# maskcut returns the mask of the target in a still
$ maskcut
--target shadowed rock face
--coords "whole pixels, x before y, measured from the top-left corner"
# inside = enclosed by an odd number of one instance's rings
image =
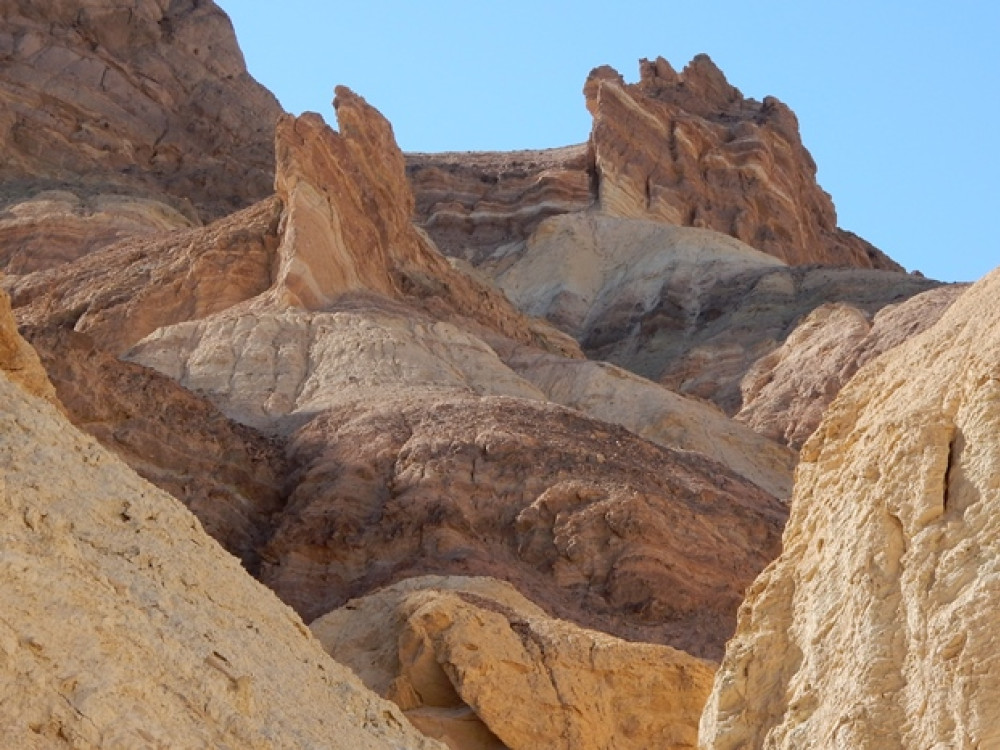
[[[1000,418],[1000,272],[995,271],[963,293],[932,327],[862,367],[832,403],[818,428],[804,446],[781,557],[752,585],[701,723],[701,743],[710,748],[931,747],[989,747],[1000,734],[1000,673],[988,667],[997,657],[996,613],[1000,607],[997,568],[1000,551],[1000,485],[998,481]]]
[[[297,467],[295,489],[264,554],[261,578],[309,620],[375,588],[417,574],[492,575],[509,581],[556,616],[631,639],[667,643],[701,656],[716,656],[731,628],[731,613],[742,597],[743,586],[775,554],[785,511],[781,503],[718,464],[693,453],[677,452],[643,441],[626,430],[544,403],[508,398],[424,397],[401,396],[332,408],[298,431],[290,441],[290,459]]]
[[[229,18],[210,0],[145,0],[133,3],[1,0],[0,13],[4,20],[0,36],[0,203],[8,205],[46,188],[69,187],[79,194],[120,193],[156,198],[196,220],[214,219],[267,197],[273,188],[273,128],[281,109],[274,97],[248,75]]]
[[[699,712],[712,682],[712,666],[670,647],[627,642],[550,618],[508,584],[487,577],[416,577],[352,602],[312,623],[311,629],[332,656],[356,671],[368,687],[396,702],[419,728],[457,750],[558,748],[568,750],[596,750],[600,748],[695,748]]]

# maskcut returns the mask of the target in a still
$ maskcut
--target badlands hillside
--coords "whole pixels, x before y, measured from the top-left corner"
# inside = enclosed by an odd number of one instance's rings
[[[402,154],[387,120],[359,94],[338,86],[331,112],[291,116],[248,74],[227,15],[210,0],[0,0],[0,592],[0,734],[9,748],[452,748],[984,748],[1000,746],[992,612],[1000,605],[993,505],[1000,503],[1000,312],[996,273],[968,289],[909,274],[877,248],[840,227],[790,109],[775,98],[746,99],[704,54],[679,71],[662,59],[640,62],[636,84],[606,66],[581,75],[581,103],[594,117],[588,143],[537,152]]]

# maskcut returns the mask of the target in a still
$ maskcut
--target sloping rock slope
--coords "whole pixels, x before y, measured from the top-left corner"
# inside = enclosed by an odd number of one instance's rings
[[[736,240],[708,230],[673,226],[647,220],[615,218],[598,214],[576,214],[546,219],[529,239],[494,267],[482,267],[523,311],[546,318],[577,339],[589,357],[609,361],[681,393],[713,401],[731,415],[742,406],[740,383],[751,366],[779,346],[803,316],[826,302],[846,302],[871,315],[884,306],[940,285],[923,277],[884,270],[787,265]]]
[[[170,496],[149,485],[108,452],[68,424],[51,404],[31,396],[0,372],[0,528],[4,541],[0,561],[0,591],[4,604],[0,637],[0,733],[8,746],[23,748],[84,748],[168,746],[414,748],[437,746],[413,730],[397,708],[367,691],[350,671],[330,659],[296,616],[250,576],[202,530],[194,517]]]
[[[735,418],[763,435],[798,449],[817,427],[826,408],[846,382],[864,364],[934,324],[968,285],[954,284],[923,292],[903,302],[885,306],[872,318],[854,306],[843,303],[825,304],[815,309],[800,323],[779,348],[754,363],[741,383],[742,406]]]
[[[594,750],[601,748],[695,748],[698,717],[712,681],[713,666],[668,647],[626,642],[550,618],[508,584],[490,578],[414,578],[350,603],[312,623],[311,629],[332,656],[353,668],[369,687],[399,704],[418,727],[457,750],[484,748]]]
[[[1000,504],[1000,368],[1000,272],[994,271],[959,297],[936,325],[862,368],[835,399],[815,434],[804,445],[782,554],[751,587],[701,723],[703,747],[829,748],[993,747],[1000,741],[1000,674],[993,666],[999,652],[995,614],[999,606]]]

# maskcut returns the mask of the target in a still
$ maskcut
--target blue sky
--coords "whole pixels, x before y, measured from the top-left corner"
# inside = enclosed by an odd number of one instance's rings
[[[637,59],[662,55],[679,69],[697,53],[706,51],[744,95],[759,99],[774,94],[798,114],[804,142],[819,166],[818,182],[833,196],[841,226],[866,238],[908,268],[942,280],[975,280],[1000,263],[1000,248],[994,227],[1000,212],[1000,2],[889,2],[697,1],[673,2],[453,1],[338,3],[313,0],[217,0],[232,18],[251,73],[291,111],[317,110],[332,122],[332,87],[348,85],[389,117],[401,147],[411,151],[541,148],[584,142],[591,126],[580,89],[591,67],[612,64],[630,81],[637,79]]]

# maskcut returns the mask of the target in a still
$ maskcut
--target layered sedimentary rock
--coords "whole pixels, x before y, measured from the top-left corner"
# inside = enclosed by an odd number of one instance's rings
[[[1000,740],[1000,675],[992,666],[998,655],[996,612],[1000,604],[997,564],[1000,559],[1000,485],[998,481],[1000,417],[1000,272],[995,271],[962,294],[934,326],[864,366],[833,401],[818,429],[804,446],[782,554],[752,586],[702,720],[702,744],[712,748],[830,748],[991,747]]]
[[[255,581],[201,529],[194,517],[172,498],[141,479],[116,458],[72,427],[50,404],[27,394],[0,372],[0,531],[4,540],[0,569],[0,591],[4,604],[0,643],[4,668],[0,677],[0,731],[7,746],[25,748],[75,747],[222,746],[253,748],[330,746],[332,737],[343,746],[363,748],[437,747],[412,729],[397,708],[366,690],[349,670],[329,659],[295,614]]]
[[[9,203],[0,210],[0,267],[12,274],[24,274],[53,267],[80,257],[125,237],[158,233],[192,226],[191,220],[163,202],[132,196],[101,194],[82,197],[68,190],[47,190],[35,194],[26,200]]]
[[[896,270],[903,269],[867,242],[836,227],[836,215],[831,199],[816,183],[816,165],[802,143],[795,114],[775,97],[765,97],[762,103],[745,97],[731,85],[707,55],[698,55],[679,74],[662,58],[640,61],[640,82],[630,85],[611,67],[596,68],[583,88],[594,122],[590,143],[594,149],[600,209],[609,215],[657,219],[670,224],[713,229],[795,265],[816,263]]]
[[[27,328],[25,333],[40,357],[70,420],[122,459],[138,474],[183,502],[195,514],[207,532],[253,571],[257,563],[257,549],[270,530],[271,518],[283,505],[287,469],[282,443],[226,418],[212,403],[153,370],[124,362],[96,347],[87,335],[60,328]]]
[[[596,202],[592,154],[585,144],[547,150],[502,152],[411,153],[406,155],[407,173],[416,197],[416,219],[445,254],[479,265],[504,245],[528,238],[540,222],[550,216],[585,210]]]
[[[508,584],[490,578],[414,578],[349,603],[309,626],[330,654],[356,671],[368,687],[396,702],[420,730],[447,743],[452,750],[555,748],[582,750],[602,748],[695,748],[699,712],[711,686],[713,666],[669,647],[631,643],[550,618]]]
[[[713,401],[731,415],[741,407],[740,382],[753,363],[771,352],[787,337],[801,317],[825,302],[845,301],[872,315],[885,305],[938,286],[938,282],[903,273],[876,270],[789,266],[736,240],[708,230],[668,226],[658,222],[585,214],[549,218],[518,248],[511,248],[509,264],[494,270],[497,283],[522,310],[545,317],[578,340],[590,358],[606,360],[686,394]]]
[[[864,364],[934,324],[967,286],[949,285],[918,294],[904,302],[886,306],[872,318],[854,306],[843,303],[825,304],[814,310],[800,323],[779,348],[754,363],[742,381],[742,406],[735,418],[763,435],[798,449],[816,428],[826,408],[846,382]]]
[[[699,655],[718,656],[746,582],[774,555],[785,511],[779,501],[717,463],[696,454],[662,448],[620,428],[550,404],[523,399],[453,395],[413,396],[404,391],[395,400],[384,396],[328,409],[294,434],[289,457],[297,468],[295,489],[265,550],[261,578],[309,620],[375,588],[417,574],[492,575],[509,581],[556,616],[627,638],[667,643]]]
[[[273,188],[273,126],[281,110],[275,98],[249,76],[229,19],[212,0],[176,2],[157,0],[129,4],[92,1],[31,3],[3,0],[0,10],[4,23],[0,38],[0,199],[5,205],[55,187],[73,190],[79,198],[99,194],[122,194],[158,199],[196,220],[214,219],[267,197]]]

